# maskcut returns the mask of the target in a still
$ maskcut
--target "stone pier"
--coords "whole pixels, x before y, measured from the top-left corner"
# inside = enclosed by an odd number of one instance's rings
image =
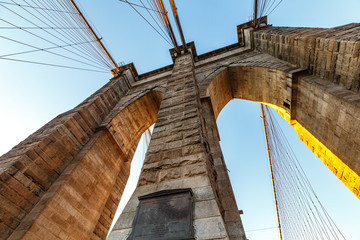
[[[238,42],[198,56],[194,43],[187,44],[188,52],[180,55],[170,50],[174,63],[156,70],[139,75],[133,64],[122,66],[118,75],[75,108],[56,117],[0,158],[0,239],[60,239],[67,240],[90,239],[106,239],[129,174],[133,154],[142,133],[155,122],[154,131],[136,190],[108,238],[113,239],[144,239],[155,236],[160,237],[184,229],[187,238],[200,239],[246,239],[220,147],[216,119],[223,108],[231,99],[236,98],[266,103],[272,106],[294,127],[300,138],[349,189],[360,199],[360,24],[355,23],[329,29],[273,27],[265,24],[255,31],[248,22],[237,27]]]

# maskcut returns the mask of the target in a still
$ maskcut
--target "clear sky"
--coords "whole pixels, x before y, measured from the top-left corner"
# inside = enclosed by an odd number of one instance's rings
[[[57,115],[74,107],[111,79],[111,74],[80,71],[11,62],[0,60],[0,154],[4,153]],[[273,204],[272,191],[266,153],[265,143],[258,104],[233,99],[223,110],[218,119],[222,148],[229,170],[239,209],[244,210],[243,221],[248,238],[252,240],[278,239],[276,230],[250,231],[276,226],[276,218]],[[161,38],[127,5],[116,0],[79,0],[93,24],[101,35],[117,61],[127,63],[134,62],[139,73],[143,73],[172,63],[168,50],[171,46]],[[204,53],[237,42],[236,25],[246,22],[248,17],[252,15],[252,1],[218,0],[176,0],[177,5],[186,40],[195,42],[198,54]],[[360,207],[359,200],[338,180],[330,172],[299,140],[289,125],[285,123],[283,125],[315,189],[326,208],[346,237],[351,240],[360,239],[359,225]],[[334,0],[302,1],[284,0],[268,19],[269,24],[276,26],[331,27],[360,21],[360,0]],[[22,59],[35,60],[71,64],[70,62],[54,58],[45,53],[39,53],[21,57]],[[26,48],[0,39],[0,55],[16,52]],[[31,40],[24,33],[0,29],[0,36],[11,36],[24,41]],[[16,21],[15,16],[0,6],[0,17],[12,21]],[[0,21],[0,26],[7,25]]]

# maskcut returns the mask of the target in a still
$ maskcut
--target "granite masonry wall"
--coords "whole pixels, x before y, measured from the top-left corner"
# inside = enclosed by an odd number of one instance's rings
[[[0,239],[105,239],[128,177],[132,157],[141,134],[152,124],[156,123],[137,188],[111,234],[109,239],[123,239],[129,235],[138,203],[138,196],[166,189],[191,188],[194,194],[194,226],[196,239],[246,239],[220,148],[215,118],[233,97],[272,104],[282,111],[297,131],[301,140],[345,183],[354,194],[360,197],[360,61],[360,24],[352,24],[329,29],[291,28],[267,26],[254,30],[247,24],[240,42],[199,56],[194,51],[175,58],[174,64],[141,75],[137,74],[133,65],[124,66],[120,74],[75,108],[58,116],[5,154],[0,157]]]

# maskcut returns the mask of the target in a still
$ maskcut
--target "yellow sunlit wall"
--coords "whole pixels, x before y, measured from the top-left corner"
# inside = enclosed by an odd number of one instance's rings
[[[330,170],[360,199],[360,177],[351,169],[343,162],[323,144],[317,139],[299,123],[295,120],[291,120],[290,113],[284,109],[272,104],[262,103],[272,107],[276,111],[294,128],[300,139]]]

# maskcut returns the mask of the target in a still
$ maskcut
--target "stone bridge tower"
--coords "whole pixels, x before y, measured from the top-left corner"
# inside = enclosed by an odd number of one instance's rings
[[[351,24],[330,29],[292,28],[265,26],[254,30],[246,23],[237,27],[238,43],[201,55],[197,55],[194,43],[187,44],[188,52],[178,56],[171,50],[174,64],[138,76],[133,64],[123,66],[120,74],[75,108],[58,116],[0,158],[0,206],[1,210],[0,239],[105,239],[127,180],[132,157],[142,133],[155,122],[155,127],[136,190],[118,220],[108,239],[246,239],[219,144],[219,137],[215,120],[222,109],[233,97],[267,103],[274,107],[295,128],[300,138],[344,183],[359,198],[360,177],[360,24]]]

